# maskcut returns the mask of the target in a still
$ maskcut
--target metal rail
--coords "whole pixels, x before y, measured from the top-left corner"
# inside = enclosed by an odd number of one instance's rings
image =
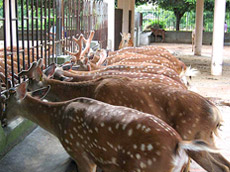
[[[8,80],[12,80],[12,85],[13,87],[22,81],[16,74],[22,70],[30,67],[31,62],[43,57],[45,60],[45,67],[52,63],[57,61],[56,52],[60,52],[65,55],[64,50],[76,51],[77,48],[72,38],[77,37],[82,33],[83,33],[85,37],[88,37],[91,30],[95,30],[95,35],[94,40],[99,40],[102,49],[107,47],[107,25],[108,21],[107,10],[107,4],[101,1],[93,0],[42,0],[44,1],[36,0],[3,0],[3,16],[0,16],[0,21],[3,25],[4,38],[3,43],[4,48],[0,50],[0,56],[1,60],[0,67],[1,71],[5,76],[4,82],[8,90]],[[57,44],[61,45],[59,51],[57,51]],[[55,32],[59,31],[59,35]]]

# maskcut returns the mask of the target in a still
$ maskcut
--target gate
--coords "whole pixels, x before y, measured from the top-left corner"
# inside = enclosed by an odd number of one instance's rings
[[[23,69],[26,69],[30,67],[31,62],[35,61],[41,58],[43,58],[45,62],[45,68],[52,62],[57,62],[57,56],[65,53],[65,49],[72,51],[74,51],[75,46],[72,40],[73,37],[77,37],[81,32],[87,38],[91,30],[95,30],[95,35],[94,40],[98,40],[101,45],[101,48],[106,48],[107,44],[108,21],[107,12],[107,4],[101,1],[95,0],[3,0],[2,8],[0,6],[0,33],[4,33],[0,37],[1,41],[0,42],[0,75],[3,85],[9,88],[8,80],[11,80],[13,88],[17,84],[21,82],[21,78],[16,75]]]

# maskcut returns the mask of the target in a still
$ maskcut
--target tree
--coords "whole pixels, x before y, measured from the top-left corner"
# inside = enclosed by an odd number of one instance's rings
[[[147,2],[151,3],[155,5],[159,5],[159,7],[164,9],[166,10],[173,11],[176,18],[176,30],[179,31],[180,29],[180,23],[181,19],[185,13],[195,9],[195,1],[191,0],[136,0],[136,5],[140,5],[145,3]]]

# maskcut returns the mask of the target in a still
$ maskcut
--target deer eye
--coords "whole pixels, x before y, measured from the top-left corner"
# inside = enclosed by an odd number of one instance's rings
[[[10,88],[9,90],[9,94],[15,94],[16,92],[15,88]]]

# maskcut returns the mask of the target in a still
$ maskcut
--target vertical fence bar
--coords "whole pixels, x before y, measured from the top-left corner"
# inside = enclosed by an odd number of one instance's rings
[[[43,58],[43,0],[41,0],[40,3],[40,50],[41,54],[40,57]]]
[[[56,7],[57,5],[56,10],[56,19],[57,17],[56,26],[56,41],[57,39],[56,48],[56,54],[57,56],[61,54],[61,43],[62,33],[62,29],[61,14],[61,0],[56,0],[56,4],[57,2]],[[55,61],[55,63],[57,59],[56,57]]]
[[[66,54],[65,49],[68,50],[69,50],[70,43],[69,39],[69,35],[68,30],[69,29],[68,26],[68,21],[67,20],[68,16],[67,11],[69,11],[65,9],[67,8],[64,8],[64,12],[63,10],[64,14],[64,21],[65,25],[64,23],[65,27],[65,35],[66,35],[65,39],[65,43],[64,54]],[[68,5],[68,2],[64,2],[64,7],[65,7]]]
[[[81,4],[80,0],[78,0],[78,14],[77,27],[78,34],[80,35],[81,31],[81,26],[80,22],[81,18],[81,11],[82,13],[81,8]]]
[[[10,33],[11,37],[10,42],[10,47],[11,55],[10,53],[11,59],[11,68],[12,80],[12,84],[13,88],[15,85],[14,80],[15,76],[14,78],[14,72],[13,57],[13,30],[12,26],[13,28],[12,23],[12,11],[11,0],[9,0],[9,12],[10,26]],[[6,60],[6,65],[7,63],[7,58]]]
[[[69,16],[68,14],[69,18],[68,17],[69,25],[68,26],[70,38],[71,46],[69,46],[69,50],[72,51],[73,51],[73,47],[72,40],[73,42],[71,29],[72,23],[71,18],[72,12],[71,14],[71,9],[72,1],[74,0],[70,0],[69,2],[69,6],[68,10],[69,8],[68,12]]]
[[[19,74],[20,70],[20,59],[19,54],[20,56],[19,51],[19,36],[18,31],[19,33],[18,26],[18,9],[17,0],[15,0],[15,13],[16,27],[16,42],[17,46],[16,44],[17,48],[17,65],[18,71],[17,71]],[[20,83],[20,78],[17,78],[19,83]]]
[[[23,69],[25,69],[25,52],[24,37],[24,12],[23,8],[24,4],[24,0],[21,0],[21,19],[22,33],[22,58],[23,62],[22,66],[23,64]]]
[[[36,0],[36,51],[37,61],[39,58],[39,24],[38,19],[39,21],[38,15],[38,11],[39,7],[38,9],[39,5],[38,0]]]
[[[30,41],[29,36],[30,38],[30,34],[29,31],[30,33],[29,24],[29,0],[26,0],[26,11],[27,9],[26,14],[27,29],[27,51],[28,61],[28,65],[29,67],[31,62],[30,57]]]
[[[7,49],[6,34],[6,9],[5,11],[6,7],[5,9],[6,2],[5,1],[7,0],[3,0],[3,20],[4,34],[4,56],[5,70],[5,78],[6,82],[5,83],[8,89],[7,82],[8,84],[8,79],[7,75],[8,77],[7,62]]]
[[[74,20],[75,22],[74,33],[75,38],[77,35],[77,1],[75,0],[74,3]]]
[[[45,48],[44,46],[45,53],[44,51],[45,55],[44,53],[45,57],[44,56],[45,61],[45,67],[47,67],[47,41],[46,37],[47,29],[47,0],[45,0],[45,5],[44,9],[45,7],[44,18],[44,22],[45,26],[44,31],[45,29],[44,36],[45,34],[45,38],[44,42],[45,40],[45,46],[44,44]]]
[[[35,49],[34,44],[34,0],[32,0],[31,3],[31,18],[32,20],[31,25],[32,29],[31,27],[31,32],[32,36],[31,34],[32,44],[32,60],[34,61],[35,60],[34,57],[35,53],[34,55],[34,47]]]
[[[48,64],[51,64],[50,57],[51,56],[50,53],[51,44],[50,42],[51,40],[50,39],[50,35],[51,21],[50,23],[51,17],[51,2],[52,1],[48,0],[48,34],[47,32],[48,38]]]
[[[56,49],[55,45],[54,45],[56,40],[56,36],[54,34],[54,26],[56,25],[54,20],[55,18],[55,13],[56,15],[55,11],[55,8],[56,0],[53,0],[53,18],[52,33],[53,33],[52,36],[52,50],[53,48],[52,62],[56,61],[55,60],[54,54],[56,54]]]

